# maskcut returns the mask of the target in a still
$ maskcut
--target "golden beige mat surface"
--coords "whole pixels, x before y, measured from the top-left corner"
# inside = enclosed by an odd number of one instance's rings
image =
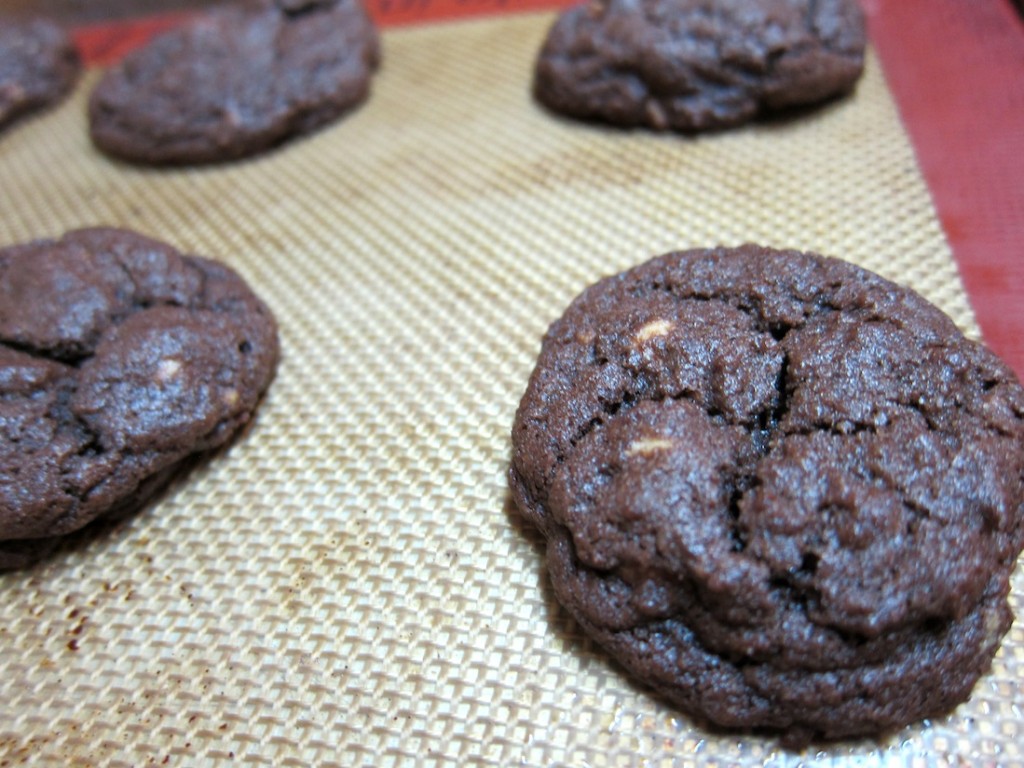
[[[281,325],[284,361],[254,426],[233,447],[177,483],[144,513],[99,536],[80,539],[29,572],[0,575],[0,766],[31,762],[126,765],[191,765],[224,759],[238,765],[479,764],[650,765],[827,764],[857,757],[861,763],[1024,765],[1024,629],[1018,621],[970,701],[946,719],[909,728],[886,739],[786,754],[772,740],[708,734],[628,680],[553,601],[537,535],[516,523],[506,487],[510,424],[546,327],[587,283],[669,249],[750,241],[840,255],[916,288],[976,334],[956,270],[875,58],[855,97],[807,116],[698,139],[618,132],[557,120],[531,104],[528,87],[532,58],[552,17],[546,14],[392,31],[384,35],[385,59],[369,104],[337,125],[258,160],[198,170],[142,170],[105,160],[88,143],[83,108],[93,72],[69,104],[0,135],[0,241],[8,244],[95,223],[127,226],[234,266],[271,305]],[[1012,602],[1024,614],[1024,580],[1017,571]]]

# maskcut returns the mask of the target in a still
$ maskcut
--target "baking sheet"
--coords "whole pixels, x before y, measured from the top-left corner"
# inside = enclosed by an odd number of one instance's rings
[[[551,765],[777,765],[857,763],[1024,765],[1024,633],[1018,621],[972,698],[946,719],[917,725],[886,738],[787,753],[770,739],[707,733],[629,681],[556,603],[545,576],[539,536],[517,524],[505,485],[511,421],[547,326],[586,284],[666,250],[749,241],[838,255],[917,288],[973,336],[978,333],[950,253],[874,56],[855,97],[803,116],[695,139],[589,127],[551,117],[528,97],[532,59],[552,18],[549,13],[385,31],[383,66],[366,107],[318,134],[252,161],[205,169],[147,170],[109,161],[89,145],[83,113],[93,71],[64,106],[0,134],[0,242],[16,242],[93,224],[124,225],[234,266],[278,315],[284,351],[281,369],[253,427],[233,446],[174,486],[142,514],[98,536],[81,536],[31,571],[0,575],[0,764],[188,765],[221,761],[247,765]],[[1024,584],[1018,567],[1011,601],[1020,614]]]

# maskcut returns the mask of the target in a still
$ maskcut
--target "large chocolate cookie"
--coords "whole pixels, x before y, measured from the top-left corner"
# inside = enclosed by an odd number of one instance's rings
[[[597,0],[566,11],[553,27],[541,51],[536,69],[535,95],[552,110],[578,118],[600,120],[626,126],[640,126],[689,132],[735,125],[767,112],[819,102],[850,90],[862,72],[865,43],[864,19],[856,0]]]
[[[74,531],[98,517],[132,512],[164,484],[192,455],[223,445],[249,420],[274,374],[278,355],[276,324],[268,309],[233,271],[211,260],[179,254],[171,247],[126,230],[88,229],[71,232],[59,241],[41,241],[0,249],[0,568],[20,567],[38,556],[55,537]]]
[[[52,22],[40,19],[18,21],[0,17],[0,129],[26,113],[56,103],[72,89],[80,70],[80,61],[73,43],[64,31]]]
[[[668,254],[590,287],[549,330],[514,424],[511,486],[519,509],[547,538],[548,565],[557,596],[590,634],[630,671],[689,713],[722,726],[788,731],[791,740],[846,737],[895,727],[947,710],[967,697],[1012,621],[1007,601],[1009,575],[1024,544],[1024,392],[1010,371],[984,347],[963,337],[946,316],[915,293],[843,261],[751,246]]]
[[[259,0],[218,10],[190,24],[159,37],[108,72],[91,95],[89,107],[90,131],[95,144],[110,155],[141,163],[180,164],[224,161],[264,151],[292,136],[313,131],[359,104],[368,94],[371,73],[379,61],[378,34],[358,0]]]

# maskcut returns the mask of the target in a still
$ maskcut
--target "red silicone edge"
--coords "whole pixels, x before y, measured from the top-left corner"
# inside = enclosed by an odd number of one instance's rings
[[[869,19],[870,38],[880,57],[889,86],[897,104],[987,344],[1024,379],[1024,303],[1020,296],[1024,283],[1024,22],[1008,0],[862,0]]]

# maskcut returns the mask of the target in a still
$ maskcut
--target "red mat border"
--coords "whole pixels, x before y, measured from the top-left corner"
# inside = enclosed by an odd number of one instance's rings
[[[87,65],[105,67],[117,61],[130,51],[143,45],[153,37],[178,25],[193,17],[195,12],[184,12],[160,14],[116,22],[108,22],[78,26],[72,30],[72,35],[83,60]]]
[[[952,250],[987,344],[1024,379],[1024,303],[1020,296],[1024,287],[1024,21],[1007,0],[861,0],[868,15],[870,33]]]
[[[1018,298],[1024,283],[1024,22],[1007,0],[861,0],[868,17],[871,37],[904,122],[986,342],[1024,379],[1024,303]],[[377,23],[385,27],[475,16],[557,8],[572,4],[576,0],[369,0],[368,9]],[[192,13],[177,13],[78,28],[74,35],[87,63],[106,66],[156,34],[184,21]]]

